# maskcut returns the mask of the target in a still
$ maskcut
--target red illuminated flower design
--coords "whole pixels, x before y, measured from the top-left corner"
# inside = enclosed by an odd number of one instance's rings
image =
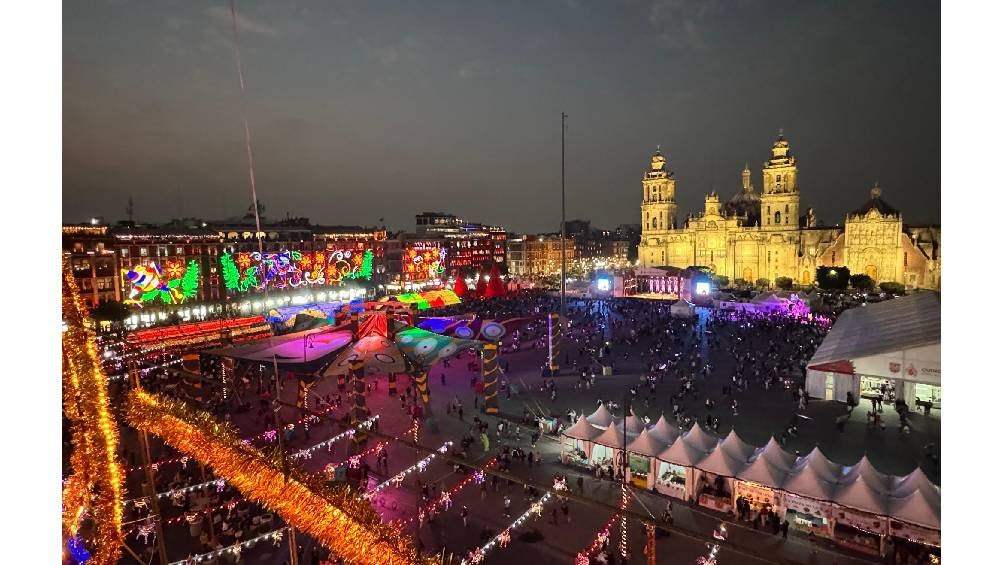
[[[184,275],[185,269],[183,263],[180,261],[168,261],[164,268],[164,272],[168,279],[173,279],[180,278]]]
[[[250,255],[247,253],[239,253],[236,261],[237,265],[241,267],[242,269],[246,269],[250,266],[252,261]]]

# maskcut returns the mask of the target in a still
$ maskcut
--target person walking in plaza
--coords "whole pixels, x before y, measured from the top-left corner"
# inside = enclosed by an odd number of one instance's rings
[[[463,506],[460,513],[461,515],[463,525],[466,529],[467,525],[467,520],[469,512],[467,507]]]
[[[511,500],[507,494],[503,496],[504,509],[504,513],[506,518],[512,518],[511,509]]]

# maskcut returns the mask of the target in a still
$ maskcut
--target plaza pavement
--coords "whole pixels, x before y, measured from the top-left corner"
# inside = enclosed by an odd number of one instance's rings
[[[848,465],[856,462],[865,451],[879,470],[903,474],[920,462],[933,480],[938,481],[937,466],[923,455],[923,445],[939,441],[939,420],[935,417],[910,416],[915,433],[903,438],[894,424],[882,431],[865,429],[864,407],[857,408],[843,433],[837,431],[832,419],[845,410],[844,403],[811,401],[797,436],[785,448],[804,455],[816,444],[832,460]],[[577,372],[557,377],[558,395],[554,403],[535,390],[544,383],[539,373],[546,351],[530,347],[532,340],[524,338],[521,352],[503,352],[501,363],[510,367],[505,379],[521,389],[510,400],[500,393],[502,412],[510,419],[518,419],[524,407],[563,416],[569,409],[590,414],[599,399],[621,402],[628,387],[638,383],[642,368],[639,353],[649,346],[614,346],[615,375],[598,377],[592,390],[574,389]],[[551,502],[541,517],[529,525],[544,535],[538,542],[520,542],[516,531],[508,547],[489,552],[485,563],[570,563],[576,552],[585,548],[610,514],[605,510],[571,501],[572,524],[549,525]],[[480,528],[487,527],[497,533],[512,521],[504,518],[501,493],[490,492],[482,501],[479,487],[472,484],[454,497],[453,509],[420,529],[422,544],[427,551],[443,551],[457,559],[479,543]],[[472,358],[466,355],[448,368],[437,366],[430,370],[431,404],[419,443],[434,449],[449,439],[458,445],[476,413],[467,362]],[[787,540],[733,524],[718,559],[724,565],[750,562],[750,552],[771,563],[860,563],[868,560],[807,542],[792,529]],[[717,404],[723,437],[733,425],[744,441],[762,446],[772,434],[780,435],[794,409],[791,391],[753,388],[740,396],[739,416],[734,419],[721,401]],[[528,470],[523,462],[513,462],[512,473],[548,486],[554,473],[566,474],[573,489],[577,472],[558,463],[559,442],[546,436],[536,444],[544,464]],[[399,434],[411,425],[410,416],[401,410],[399,398],[388,398],[386,377],[379,375],[377,388],[366,400],[373,413],[381,415],[381,433]],[[375,498],[375,505],[387,520],[414,516],[417,496],[412,473],[401,488],[388,488]],[[707,550],[704,543],[680,534],[657,538],[658,563],[692,563]],[[674,500],[674,527],[707,538],[722,516]],[[714,370],[705,383],[713,398],[719,402],[721,383],[731,376],[732,363],[724,346],[710,352]],[[657,389],[655,402],[647,408],[637,401],[634,411],[655,421],[662,412],[672,413],[668,397],[679,388],[675,378],[668,378]],[[612,505],[620,504],[619,485],[585,476],[585,495]],[[467,475],[454,473],[451,465],[434,460],[421,477],[449,488]],[[244,553],[245,563],[281,563],[288,555],[285,540],[280,547],[261,547]],[[632,502],[631,510],[660,517],[667,498],[635,489],[639,502]],[[299,431],[288,446],[291,451],[316,443],[340,431],[333,423],[313,427],[309,440]],[[395,444],[389,448],[389,475],[416,462],[415,451]],[[628,528],[633,563],[643,563],[644,528],[634,520]],[[321,451],[306,464],[307,469],[321,470],[328,461],[345,459],[347,442],[342,442],[329,453]],[[181,549],[193,542],[185,526],[172,526],[165,534],[171,545]],[[530,506],[518,484],[509,489],[514,518]],[[464,404],[465,422],[446,414],[446,405],[457,396]],[[704,415],[703,393],[685,402],[687,413]],[[258,431],[247,413],[233,418],[246,435]],[[320,395],[338,393],[334,380],[327,380],[314,389]],[[487,459],[478,441],[468,450],[474,461]],[[465,504],[470,512],[468,528],[463,528],[458,511]],[[283,399],[293,402],[296,386],[284,386]],[[522,432],[520,445],[529,448],[529,430]],[[342,407],[337,416],[347,410],[348,396],[342,391]],[[291,409],[283,409],[285,421],[296,419]],[[299,541],[309,548],[310,543],[301,533]],[[730,546],[742,547],[743,553],[732,552]],[[492,455],[498,445],[492,433]],[[375,456],[368,459],[376,474]],[[408,380],[399,378],[401,392]],[[616,526],[611,530],[616,541],[618,535]],[[640,387],[640,399],[648,392]],[[448,384],[439,383],[444,373]],[[487,418],[494,431],[494,418]],[[594,335],[593,345],[602,339]]]

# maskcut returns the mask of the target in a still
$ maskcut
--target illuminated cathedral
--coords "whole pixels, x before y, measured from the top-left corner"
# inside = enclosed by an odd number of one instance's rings
[[[778,277],[790,277],[796,284],[807,285],[815,283],[816,268],[823,266],[847,266],[853,274],[868,274],[876,283],[899,282],[910,288],[940,289],[940,226],[906,225],[899,211],[882,198],[882,192],[878,185],[870,189],[867,201],[847,214],[843,226],[817,226],[813,208],[801,209],[797,161],[786,138],[781,133],[772,145],[770,159],[762,164],[762,192],[755,191],[748,163],[741,173],[741,185],[737,193],[724,203],[714,191],[706,196],[703,212],[677,222],[676,178],[664,155],[657,149],[642,180],[643,194],[641,208],[642,235],[639,247],[639,260],[642,267],[674,267],[703,266],[720,275],[753,283],[759,279],[768,279],[772,286]]]

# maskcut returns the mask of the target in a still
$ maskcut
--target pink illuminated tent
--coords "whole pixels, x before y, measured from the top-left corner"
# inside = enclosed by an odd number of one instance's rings
[[[652,457],[656,457],[665,449],[666,445],[657,439],[647,430],[643,430],[634,440],[628,444],[627,449],[629,452]]]

